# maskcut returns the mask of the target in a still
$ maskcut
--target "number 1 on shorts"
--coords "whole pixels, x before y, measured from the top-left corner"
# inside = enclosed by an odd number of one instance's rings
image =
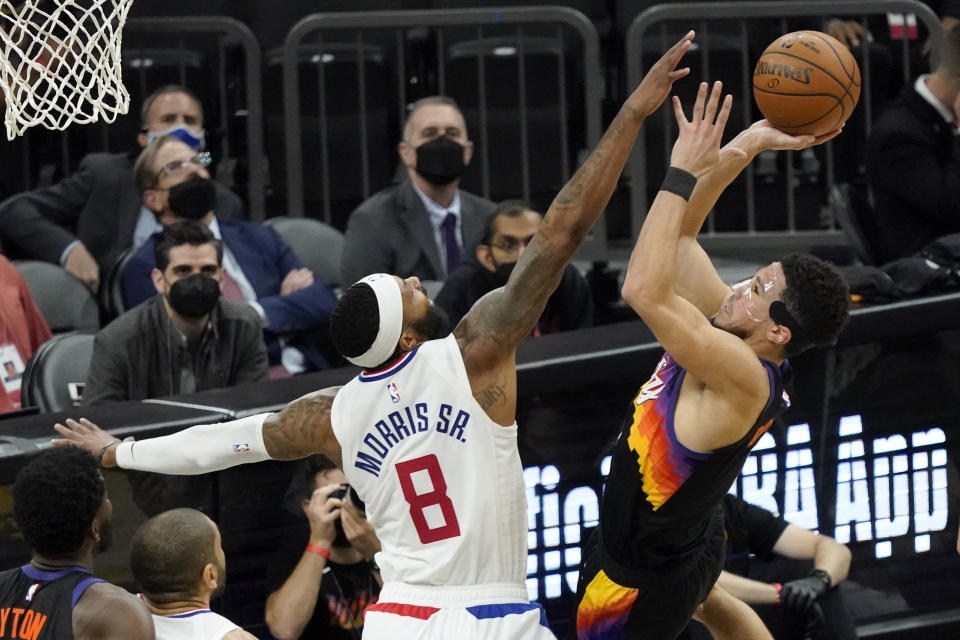
[[[459,536],[460,530],[452,502],[446,494],[447,487],[437,458],[433,453],[417,458],[398,463],[395,466],[404,497],[410,506],[409,511],[421,542],[425,544]],[[418,495],[412,479],[412,474],[421,471],[427,471],[433,490]],[[443,519],[443,525],[432,529],[423,513],[426,508],[434,505],[439,506]]]

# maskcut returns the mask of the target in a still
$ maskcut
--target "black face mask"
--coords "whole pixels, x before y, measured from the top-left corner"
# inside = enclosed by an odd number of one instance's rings
[[[218,281],[211,277],[198,273],[172,283],[167,297],[173,310],[185,317],[194,318],[202,317],[211,312],[216,305],[220,297],[220,286]]]
[[[464,162],[464,147],[460,144],[445,136],[440,136],[416,148],[416,172],[432,184],[439,186],[450,184],[457,179],[464,173],[466,166]]]
[[[216,190],[213,182],[195,174],[186,180],[176,185],[169,190],[168,207],[179,217],[190,220],[198,220],[214,209],[216,202]]]

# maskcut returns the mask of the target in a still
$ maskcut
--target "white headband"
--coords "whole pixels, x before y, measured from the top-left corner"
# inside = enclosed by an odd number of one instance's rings
[[[385,362],[395,351],[402,331],[403,319],[403,304],[401,290],[396,278],[388,274],[379,273],[365,276],[355,284],[364,283],[371,287],[376,296],[379,312],[379,326],[376,338],[368,350],[361,355],[345,358],[350,362],[360,367],[369,368]]]

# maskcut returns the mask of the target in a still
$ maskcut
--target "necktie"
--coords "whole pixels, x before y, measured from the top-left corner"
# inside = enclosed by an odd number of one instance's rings
[[[222,269],[223,277],[221,284],[221,293],[223,298],[235,301],[244,301],[245,299],[239,286],[233,278],[229,274],[226,269]]]
[[[460,264],[460,248],[457,242],[456,231],[456,215],[452,213],[448,213],[441,226],[442,234],[446,256],[447,276]]]

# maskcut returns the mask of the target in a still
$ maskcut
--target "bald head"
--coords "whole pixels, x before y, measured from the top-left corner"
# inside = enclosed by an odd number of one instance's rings
[[[181,508],[164,512],[148,520],[137,530],[132,541],[130,561],[132,573],[147,598],[158,604],[189,599],[199,591],[204,570],[209,563],[218,566],[217,554],[219,534],[216,526],[205,514],[193,509]]]

